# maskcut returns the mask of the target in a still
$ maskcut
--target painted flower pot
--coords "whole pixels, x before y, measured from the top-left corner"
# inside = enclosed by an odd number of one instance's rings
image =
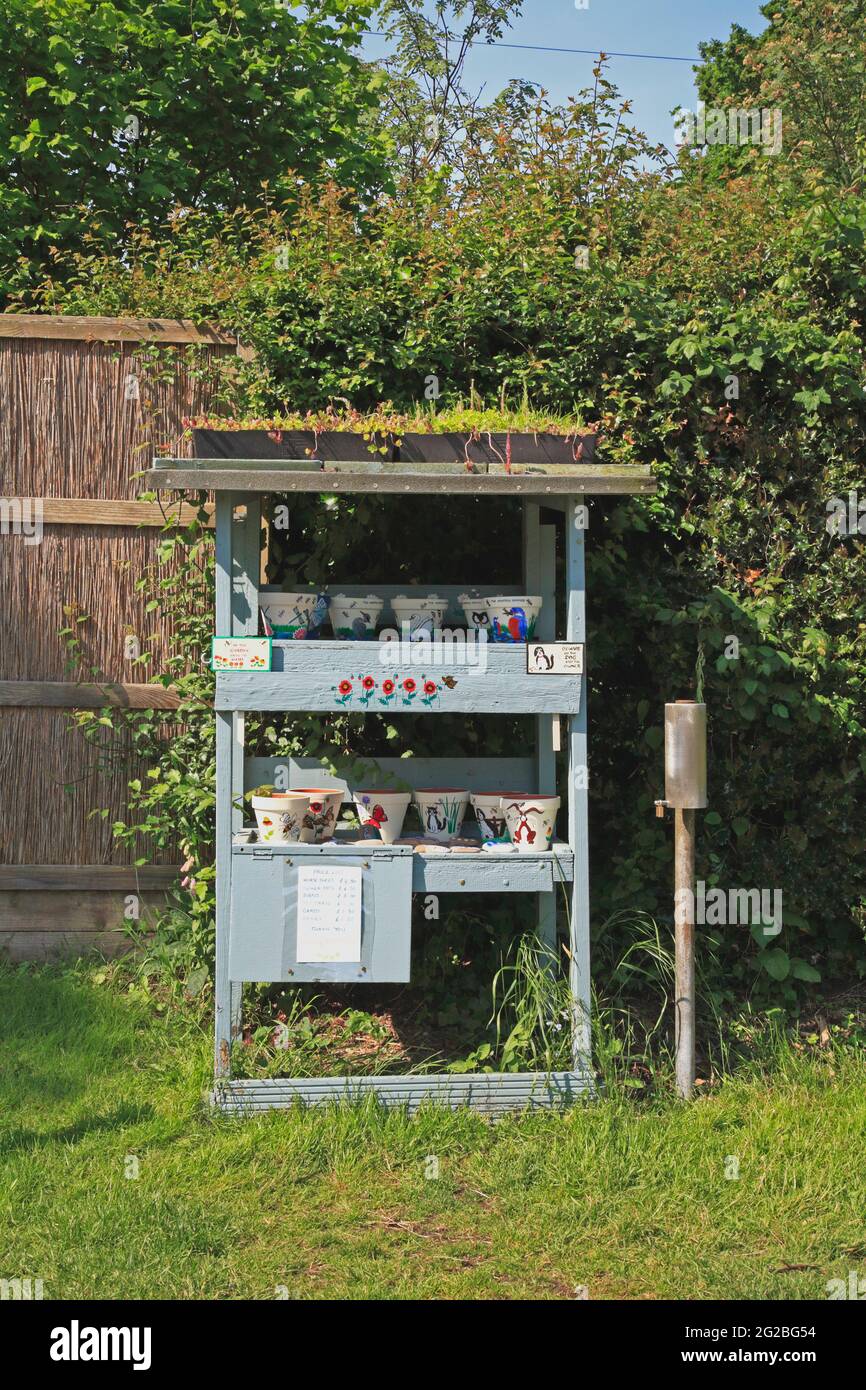
[[[304,803],[302,810],[299,839],[301,843],[320,843],[333,839],[343,799],[343,790],[332,788],[298,788],[292,795],[302,795]]]
[[[301,822],[308,805],[307,797],[294,792],[252,797],[252,807],[256,818],[259,840],[266,843],[283,843],[298,842],[301,834]]]
[[[531,796],[524,794],[513,796],[507,794],[500,799],[509,835],[518,852],[533,853],[549,850],[554,836],[556,816],[561,802],[560,796],[548,795]]]
[[[372,593],[364,597],[352,598],[345,595],[333,595],[330,600],[329,616],[335,637],[342,640],[374,640],[379,617],[385,601]]]
[[[532,640],[542,604],[541,596],[513,595],[492,597],[485,600],[485,607],[489,617],[489,633],[492,641],[502,643],[522,643]]]
[[[283,639],[311,639],[319,637],[328,611],[329,595],[312,592],[284,593],[262,601],[261,607],[275,638]]]
[[[458,837],[466,813],[469,797],[469,791],[450,788],[416,789],[414,799],[421,822],[423,832],[428,838],[446,843]]]
[[[448,606],[448,600],[434,594],[425,596],[414,597],[403,595],[396,596],[390,601],[396,620],[396,625],[402,636],[404,623],[408,624],[409,641],[431,639],[434,629],[441,629]]]
[[[478,823],[482,840],[499,842],[507,840],[506,821],[501,807],[502,799],[502,792],[491,793],[473,792],[469,796]]]
[[[401,834],[407,810],[412,798],[412,793],[389,790],[360,789],[353,792],[353,799],[360,820],[365,829],[365,835],[372,838],[377,834],[385,844],[392,844]]]
[[[463,609],[467,626],[470,630],[485,631],[490,631],[490,616],[487,609],[487,600],[480,597],[462,593],[457,599]]]

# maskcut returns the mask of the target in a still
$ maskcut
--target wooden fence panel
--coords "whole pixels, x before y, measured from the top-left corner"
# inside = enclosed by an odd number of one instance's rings
[[[111,822],[127,818],[126,781],[144,770],[128,763],[128,738],[105,734],[114,751],[92,749],[72,724],[61,682],[93,681],[93,672],[127,690],[106,703],[148,704],[147,685],[162,668],[165,634],[159,615],[145,613],[147,596],[135,593],[135,582],[156,559],[159,531],[155,507],[131,506],[145,486],[138,477],[157,451],[189,456],[182,418],[207,412],[215,398],[207,364],[238,349],[229,334],[179,321],[0,315],[0,787],[0,866],[67,865],[93,871],[93,888],[53,897],[41,890],[0,891],[0,949],[16,959],[43,959],[61,949],[97,944],[113,952],[122,939],[107,931],[124,897],[97,884],[99,866],[129,864],[129,855],[112,839]],[[15,507],[26,499],[50,499],[43,509],[41,535],[34,534],[32,510],[17,527]],[[60,629],[76,625],[81,635],[82,659],[72,671]],[[132,663],[124,639],[133,633],[154,658],[148,666]],[[162,369],[154,372],[143,341],[179,345],[162,351]],[[80,704],[94,706],[93,690],[80,692]],[[194,367],[187,359],[188,344],[199,343]],[[175,851],[163,857],[167,866],[178,862]],[[111,514],[112,502],[129,509]],[[104,807],[106,818],[89,814]]]

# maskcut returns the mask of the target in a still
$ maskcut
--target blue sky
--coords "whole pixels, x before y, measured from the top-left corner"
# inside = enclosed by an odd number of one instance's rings
[[[612,51],[697,58],[699,41],[727,37],[732,23],[738,22],[755,34],[767,27],[757,0],[588,0],[588,9],[576,9],[575,0],[524,0],[522,16],[501,41],[520,44]],[[620,57],[611,59],[608,73],[623,95],[632,100],[633,122],[653,140],[673,146],[675,137],[670,110],[679,105],[694,111],[696,98],[691,63]],[[487,95],[494,96],[513,76],[540,82],[555,101],[562,101],[591,83],[592,56],[483,46],[473,50],[467,70],[467,83],[473,89],[485,83]],[[371,58],[385,54],[385,40],[369,36],[364,43],[364,53]]]

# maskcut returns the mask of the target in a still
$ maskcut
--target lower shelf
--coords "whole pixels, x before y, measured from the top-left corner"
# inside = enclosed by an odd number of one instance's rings
[[[234,840],[233,853],[258,860],[270,858],[299,863],[327,862],[328,855],[354,854],[373,863],[380,856],[387,858],[412,854],[412,892],[549,892],[574,878],[574,853],[567,843],[556,841],[549,850],[536,853],[502,853],[480,849],[469,853],[426,845],[424,852],[405,844],[386,846],[374,840],[352,839],[341,835],[322,845],[295,844],[263,846],[238,837]]]
[[[455,1109],[466,1106],[483,1113],[493,1114],[530,1108],[565,1108],[580,1099],[592,1099],[595,1093],[595,1083],[591,1072],[408,1075],[217,1081],[210,1098],[213,1105],[227,1113],[247,1115],[274,1108],[289,1108],[296,1104],[321,1105],[343,1102],[357,1103],[372,1094],[384,1106],[406,1107],[411,1114],[425,1101]]]

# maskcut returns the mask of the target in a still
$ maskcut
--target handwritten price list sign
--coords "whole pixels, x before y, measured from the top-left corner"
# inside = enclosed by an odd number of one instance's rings
[[[361,961],[362,868],[323,865],[298,868],[297,963],[351,963]]]

